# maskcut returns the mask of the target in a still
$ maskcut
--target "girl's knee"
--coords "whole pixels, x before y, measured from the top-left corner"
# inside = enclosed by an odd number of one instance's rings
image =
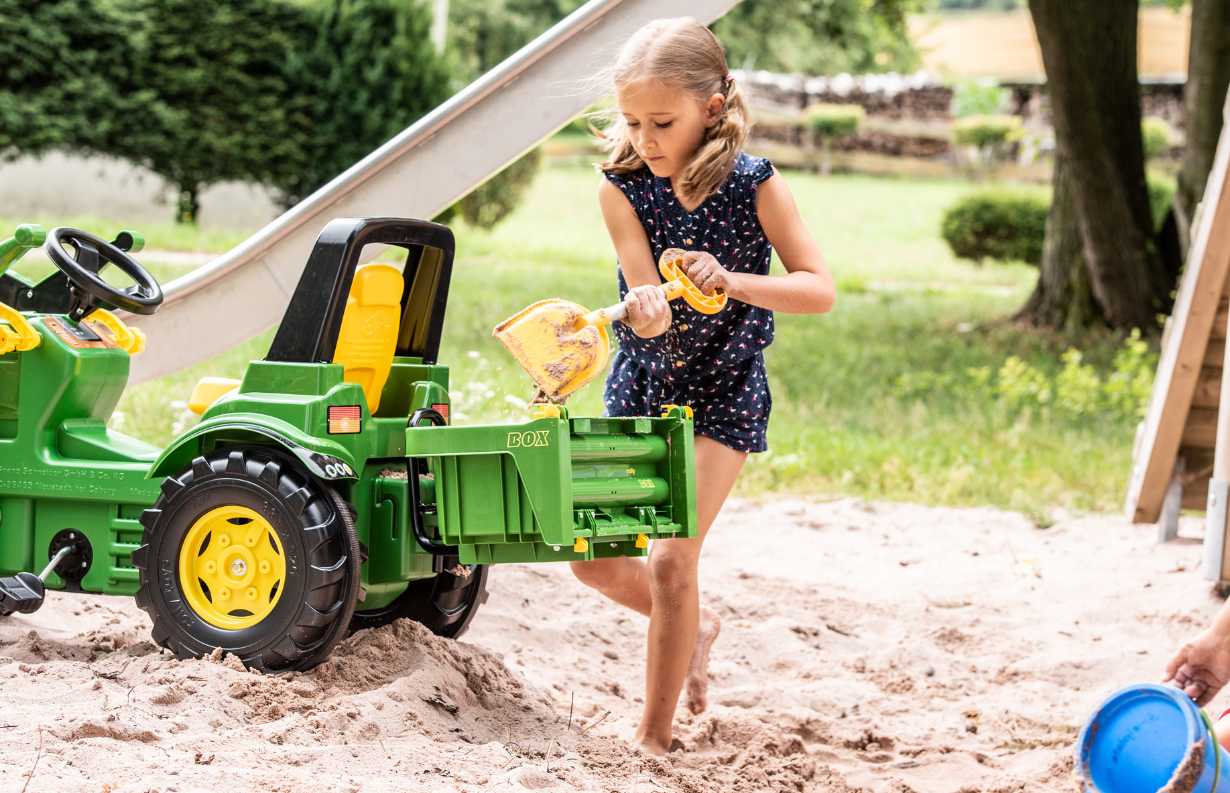
[[[678,594],[695,588],[697,580],[696,560],[689,554],[665,552],[654,554],[649,560],[649,571],[651,586],[657,594]]]

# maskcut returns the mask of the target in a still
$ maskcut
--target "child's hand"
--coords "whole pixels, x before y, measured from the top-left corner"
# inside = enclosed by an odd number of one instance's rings
[[[1182,645],[1167,665],[1164,682],[1172,681],[1175,686],[1181,689],[1202,706],[1208,703],[1230,680],[1230,649],[1225,638],[1210,627]]]
[[[720,265],[714,256],[705,252],[691,251],[684,254],[682,261],[682,269],[695,286],[705,295],[713,295],[716,290],[720,289],[729,295],[731,291],[730,273]]]
[[[631,289],[626,293],[625,300],[628,310],[628,315],[624,322],[640,337],[647,338],[655,337],[665,332],[670,326],[672,315],[669,303],[660,287],[651,285],[646,285]]]

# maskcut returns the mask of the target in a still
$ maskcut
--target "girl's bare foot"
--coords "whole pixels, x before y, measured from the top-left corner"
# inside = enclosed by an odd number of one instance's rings
[[[707,706],[707,669],[710,650],[720,632],[721,622],[717,612],[705,605],[700,605],[699,627],[694,650],[687,672],[686,683],[687,705],[690,711],[696,715],[703,713]]]
[[[668,747],[663,746],[642,736],[638,736],[633,742],[632,746],[633,750],[639,752],[655,756],[665,756],[668,752]]]

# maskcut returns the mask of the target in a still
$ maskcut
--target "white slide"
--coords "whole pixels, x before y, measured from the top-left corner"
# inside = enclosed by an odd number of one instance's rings
[[[583,95],[578,81],[609,65],[625,40],[648,20],[688,15],[711,24],[739,0],[592,0],[538,38],[232,250],[199,269],[164,286],[165,302],[154,316],[131,318],[149,337],[148,351],[132,359],[131,384],[153,379],[212,358],[280,322],[318,233],[332,218],[354,216],[391,216],[427,219],[439,213],[579,115],[596,97]]]

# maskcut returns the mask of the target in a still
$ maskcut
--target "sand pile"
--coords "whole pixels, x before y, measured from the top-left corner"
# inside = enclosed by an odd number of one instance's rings
[[[498,791],[544,790],[649,791],[871,791],[878,793],[996,793],[1074,791],[1070,746],[1078,725],[1103,696],[1123,684],[1156,678],[1174,645],[1206,623],[1221,603],[1195,571],[1201,550],[1193,539],[1156,547],[1153,527],[1134,527],[1115,517],[1071,518],[1043,531],[1015,512],[934,508],[847,502],[730,503],[714,528],[701,565],[701,590],[725,622],[711,662],[710,711],[696,718],[680,710],[677,751],[662,759],[637,756],[626,749],[641,709],[645,619],[609,606],[559,566],[504,566],[491,571],[490,596],[463,642],[439,639],[409,621],[354,635],[316,670],[280,678],[246,672],[232,656],[179,662],[149,643],[148,620],[128,599],[53,593],[40,613],[0,620],[0,788],[33,791],[361,790]],[[1184,519],[1183,535],[1199,534],[1199,521]]]

